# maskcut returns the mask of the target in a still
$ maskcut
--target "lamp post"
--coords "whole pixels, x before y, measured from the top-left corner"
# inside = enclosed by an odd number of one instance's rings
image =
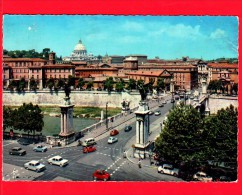
[[[185,92],[184,96],[185,100],[185,106],[186,104],[187,94],[186,93],[186,89],[183,91]]]
[[[170,90],[172,94],[172,97],[171,102],[173,103],[173,107],[171,108],[174,108],[174,101],[175,103],[174,96],[174,82],[173,75],[170,81]]]
[[[108,130],[108,118],[107,113],[108,101],[106,104],[106,130]]]
[[[150,149],[149,152],[150,166],[152,164],[151,160],[152,156],[152,151]]]

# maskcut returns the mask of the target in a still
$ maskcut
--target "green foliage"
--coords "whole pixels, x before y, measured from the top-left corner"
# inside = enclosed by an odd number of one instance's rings
[[[12,111],[9,107],[3,106],[3,129],[5,132],[6,128],[11,127],[12,127],[12,116],[11,118],[12,114]]]
[[[201,149],[201,139],[200,135],[201,119],[200,115],[197,110],[192,107],[181,104],[180,106],[176,106],[169,114],[165,124],[164,128],[156,142],[156,147],[160,156],[164,157],[167,160],[175,163],[186,162],[190,163],[196,161],[196,163],[200,162],[202,156]]]
[[[19,92],[24,91],[25,88],[27,83],[25,80],[25,78],[21,78],[17,86],[17,91],[21,91]]]
[[[159,77],[157,81],[157,91],[161,90],[159,89],[164,90],[165,88],[165,83],[163,78]]]
[[[64,87],[65,83],[64,79],[63,79],[59,78],[61,79],[56,79],[54,82],[54,90],[56,90],[56,91]]]
[[[238,83],[234,83],[232,87],[232,89],[235,93],[236,95],[238,92]]]
[[[208,89],[209,90],[215,91],[216,94],[218,90],[222,90],[223,94],[224,92],[224,86],[222,84],[221,80],[212,80],[209,82]]]
[[[111,90],[112,92],[114,83],[113,77],[111,77],[107,78],[104,82],[104,89],[110,92]]]
[[[115,87],[117,92],[122,92],[124,89],[125,85],[124,80],[120,78],[118,82],[117,82]]]
[[[168,115],[167,119],[164,124],[164,128],[155,143],[159,155],[169,161],[179,164],[182,162],[191,167],[195,167],[206,164],[208,160],[213,160],[217,162],[225,162],[234,167],[237,167],[237,139],[238,127],[237,123],[238,117],[238,111],[232,105],[228,108],[219,110],[217,115],[209,116],[202,119],[195,108],[181,104],[180,106],[176,106]]]
[[[30,90],[34,90],[34,92],[37,88],[37,81],[32,77],[30,80],[29,86],[30,84]]]
[[[68,76],[68,81],[67,82],[68,86],[75,86],[75,77],[71,75]]]
[[[133,79],[129,79],[127,86],[127,89],[132,91],[132,89],[136,89],[136,81]]]
[[[85,82],[83,78],[79,78],[78,80],[78,84],[77,87],[81,89],[79,90],[83,89],[83,87],[85,84]]]
[[[225,109],[222,109],[218,111],[217,115],[205,118],[203,132],[206,142],[207,148],[207,159],[213,160],[217,162],[225,162],[229,165],[233,167],[237,167],[237,148],[238,118],[238,110],[231,105]]]
[[[90,90],[92,89],[93,85],[93,81],[89,81],[87,84],[87,89]]]
[[[54,79],[52,77],[48,79],[46,83],[47,86],[51,91],[54,86]]]
[[[32,103],[26,104],[25,103],[17,109],[12,109],[14,110],[9,111],[9,108],[5,108],[4,116],[5,124],[6,127],[10,127],[10,126],[17,130],[28,132],[28,134],[32,132],[35,136],[35,132],[41,132],[44,125],[43,119],[43,115],[41,113],[41,109],[37,106],[39,105],[33,105]],[[9,124],[10,122],[11,124],[11,125]]]

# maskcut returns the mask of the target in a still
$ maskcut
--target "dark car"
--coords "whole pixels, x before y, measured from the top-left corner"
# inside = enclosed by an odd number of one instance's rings
[[[130,131],[131,129],[132,131],[132,127],[130,126],[126,126],[124,130],[126,132]]]
[[[173,99],[171,99],[171,103],[175,103],[175,100]]]
[[[22,156],[26,154],[26,151],[24,150],[20,147],[13,147],[9,152],[10,155],[17,155]]]
[[[17,142],[22,145],[28,145],[32,144],[37,143],[36,140],[29,138],[20,138]]]

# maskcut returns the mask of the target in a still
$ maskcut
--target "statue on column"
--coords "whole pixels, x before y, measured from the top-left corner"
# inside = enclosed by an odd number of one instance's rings
[[[67,82],[65,82],[64,89],[66,96],[67,97],[69,98],[71,90],[69,84],[68,86]]]

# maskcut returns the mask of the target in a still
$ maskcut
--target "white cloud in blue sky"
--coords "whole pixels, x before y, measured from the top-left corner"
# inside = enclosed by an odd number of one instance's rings
[[[6,15],[4,18],[4,49],[11,50],[22,50],[35,49],[40,52],[43,48],[50,48],[57,53],[58,56],[69,56],[80,38],[89,52],[91,52],[95,55],[104,55],[107,53],[113,55],[146,54],[150,58],[157,56],[164,59],[169,59],[180,58],[183,56],[188,56],[195,58],[211,59],[221,57],[237,57],[238,53],[238,22],[236,17],[216,16],[218,17],[200,16],[103,16],[99,15],[95,16],[69,16],[65,15],[53,16],[45,15],[47,16],[35,15],[31,16],[11,15]]]

